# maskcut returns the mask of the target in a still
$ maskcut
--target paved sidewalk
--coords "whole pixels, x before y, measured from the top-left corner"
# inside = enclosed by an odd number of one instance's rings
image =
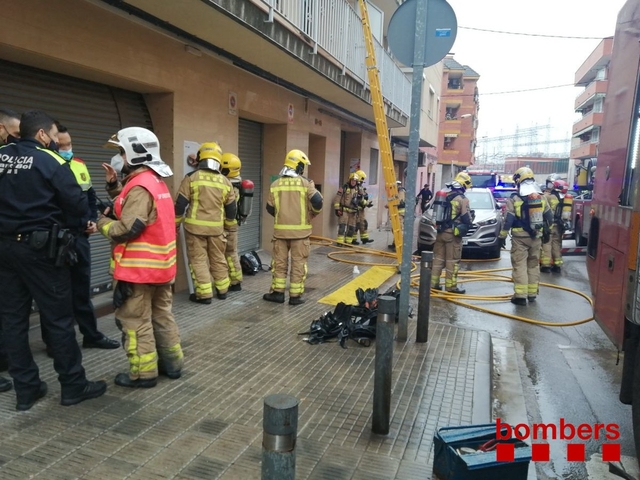
[[[491,343],[489,335],[481,331],[458,328],[431,319],[428,344],[415,344],[415,318],[409,321],[409,343],[394,345],[391,433],[384,437],[371,434],[371,414],[375,347],[364,348],[351,341],[344,350],[338,344],[308,345],[299,334],[330,307],[315,301],[352,279],[352,266],[327,259],[328,247],[317,247],[311,251],[306,304],[295,307],[264,302],[261,297],[269,289],[270,273],[245,278],[242,292],[230,293],[228,301],[214,300],[210,306],[189,303],[186,293],[176,295],[173,307],[181,329],[186,365],[183,377],[178,380],[161,379],[156,389],[130,390],[113,385],[113,376],[127,368],[123,351],[83,350],[84,364],[90,379],[107,379],[110,387],[105,396],[74,407],[59,406],[59,387],[51,360],[46,357],[38,329],[31,330],[31,343],[44,380],[49,383],[49,394],[28,412],[16,413],[14,392],[0,394],[0,478],[80,479],[154,478],[205,479],[260,479],[263,397],[273,393],[287,393],[300,399],[296,479],[431,479],[432,437],[440,426],[487,422],[490,418]],[[112,314],[100,319],[101,330],[117,339]],[[416,310],[417,299],[411,298]]]

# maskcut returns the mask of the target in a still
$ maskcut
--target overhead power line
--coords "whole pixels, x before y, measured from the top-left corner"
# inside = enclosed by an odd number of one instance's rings
[[[510,35],[515,35],[537,37],[539,37],[565,39],[592,40],[601,40],[605,37],[578,36],[555,35],[543,34],[528,33],[520,32],[513,32],[479,28],[471,27],[458,26],[458,28],[463,29],[486,32]]]
[[[527,92],[534,91],[545,90],[557,88],[568,87],[570,86],[575,87],[575,84],[563,84],[561,85],[557,85],[525,89],[508,91],[495,92],[483,93],[479,92],[478,94],[479,96],[498,95],[506,94]],[[475,96],[475,94],[446,94],[442,97],[454,97]]]

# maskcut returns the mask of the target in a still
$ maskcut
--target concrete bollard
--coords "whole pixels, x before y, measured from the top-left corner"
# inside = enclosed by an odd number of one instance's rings
[[[281,394],[275,394],[264,398],[263,423],[262,462],[262,480],[295,480],[295,451],[297,435],[298,413],[298,400],[293,396]]]
[[[421,257],[420,270],[419,298],[417,323],[416,340],[417,343],[426,343],[428,340],[428,334],[430,303],[431,279],[431,269],[433,258],[433,252],[422,252]]]
[[[372,428],[373,433],[387,435],[390,428],[390,418],[391,396],[394,329],[396,306],[396,298],[389,296],[381,296],[378,300],[378,312],[376,324],[376,343],[373,399]]]

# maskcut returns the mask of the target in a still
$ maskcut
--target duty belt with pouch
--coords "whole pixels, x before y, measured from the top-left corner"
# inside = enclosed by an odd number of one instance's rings
[[[73,248],[75,240],[75,237],[71,231],[67,229],[60,229],[58,224],[54,224],[51,231],[51,240],[49,244],[49,249],[48,253],[49,258],[55,260],[55,265],[59,267],[64,265],[73,266],[78,262],[77,254]]]

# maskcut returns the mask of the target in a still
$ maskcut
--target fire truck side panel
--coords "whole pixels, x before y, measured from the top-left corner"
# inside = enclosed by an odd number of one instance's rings
[[[640,26],[640,0],[628,0],[619,13],[609,71],[608,87],[602,127],[591,207],[596,212],[590,226],[587,267],[594,300],[595,319],[620,350],[624,339],[625,311],[630,312],[633,306],[627,306],[627,286],[636,288],[635,282],[629,284],[628,277],[636,272],[629,270],[629,250],[637,248],[637,238],[630,238],[631,207],[620,207],[625,185],[631,183],[627,166],[630,155],[636,155],[634,148],[638,148],[637,117],[639,109],[638,98],[638,71],[640,52],[638,45]]]
[[[623,313],[621,307],[623,300],[623,291],[626,269],[625,254],[605,244],[601,244],[597,259],[598,273],[596,288],[597,294],[595,304],[595,314],[602,328],[612,341],[621,347],[624,330],[624,324],[621,320]]]

